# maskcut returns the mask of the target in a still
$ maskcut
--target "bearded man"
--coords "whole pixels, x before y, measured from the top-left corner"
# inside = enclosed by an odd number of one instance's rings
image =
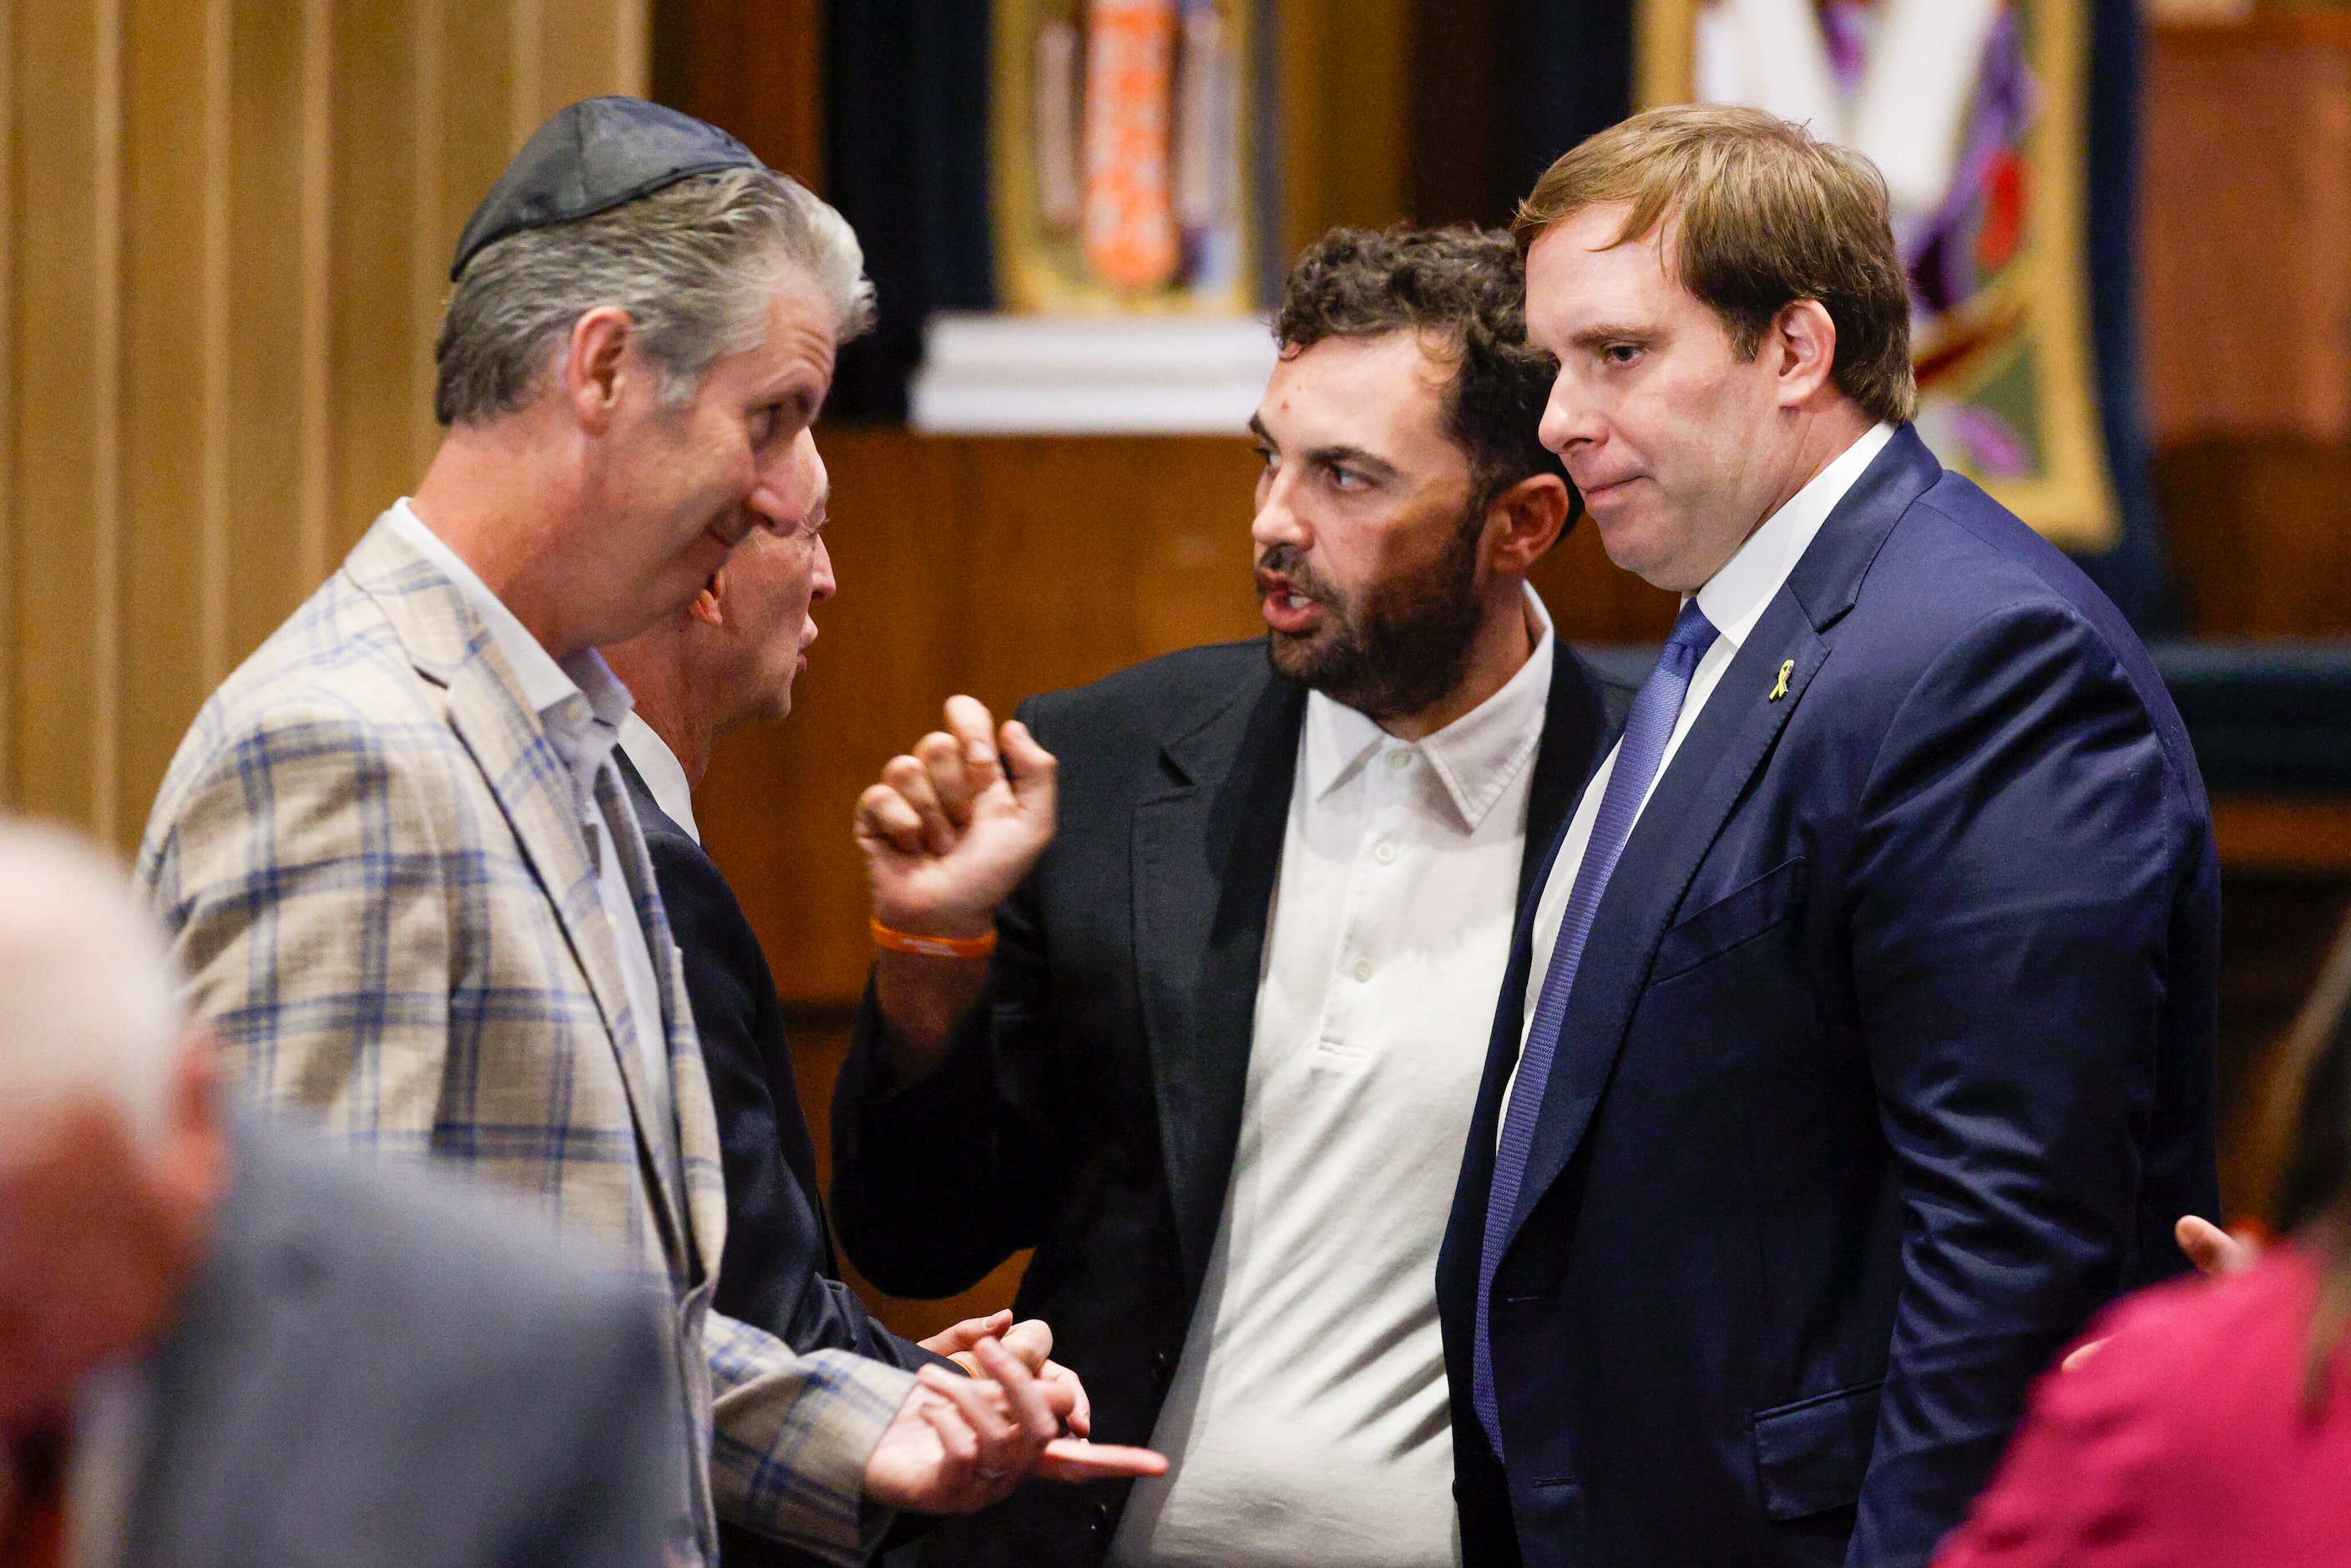
[[[1488,1042],[1475,998],[1500,982],[1532,845],[1564,823],[1622,709],[1558,642],[1525,576],[1571,519],[1569,483],[1534,437],[1552,362],[1525,344],[1521,269],[1500,235],[1339,231],[1310,248],[1289,280],[1276,328],[1283,350],[1253,423],[1265,461],[1252,535],[1268,640],[1186,651],[1027,705],[1003,730],[969,697],[949,702],[946,727],[893,762],[858,806],[881,954],[835,1102],[835,1218],[849,1252],[884,1290],[929,1297],[966,1289],[1019,1249],[1036,1248],[1017,1309],[1054,1323],[1057,1353],[1091,1391],[1096,1438],[1157,1444],[1174,1463],[1166,1479],[1020,1494],[927,1538],[927,1563],[1229,1563],[1384,1565],[1419,1568],[1457,1559],[1452,1458],[1433,1273]]]

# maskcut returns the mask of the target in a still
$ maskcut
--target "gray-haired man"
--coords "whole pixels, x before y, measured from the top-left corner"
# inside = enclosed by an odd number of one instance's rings
[[[460,237],[435,403],[448,431],[413,498],[394,504],[334,576],[209,702],[182,747],[155,807],[141,862],[206,1015],[249,1086],[358,1143],[455,1162],[535,1196],[567,1240],[625,1257],[668,1288],[685,1427],[706,1463],[693,1467],[698,1552],[712,1550],[714,1512],[844,1564],[862,1559],[899,1507],[956,1511],[995,1500],[1029,1473],[1126,1473],[1139,1459],[1057,1439],[1069,1391],[1046,1389],[991,1339],[975,1347],[990,1384],[829,1352],[798,1357],[777,1337],[709,1311],[726,1218],[709,1096],[669,928],[611,748],[631,698],[596,653],[684,605],[753,528],[782,528],[803,509],[795,459],[829,388],[836,345],[871,317],[858,244],[840,215],[714,128],[632,99],[599,99],[565,109],[525,146]]]

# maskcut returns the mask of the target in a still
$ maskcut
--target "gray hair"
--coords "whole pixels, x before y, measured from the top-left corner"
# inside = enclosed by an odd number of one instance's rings
[[[578,222],[517,232],[483,249],[467,264],[448,301],[436,350],[435,415],[443,425],[485,422],[532,402],[555,351],[584,313],[608,304],[627,310],[659,375],[660,400],[672,407],[692,399],[714,360],[761,342],[769,299],[796,279],[815,287],[833,312],[837,341],[847,341],[872,325],[873,296],[858,240],[844,217],[797,182],[769,170],[737,168],[691,178]]]
[[[101,1095],[120,1108],[134,1137],[159,1136],[166,1122],[183,1026],[177,974],[162,936],[135,895],[126,873],[86,841],[51,827],[0,821],[0,1155],[52,1107],[80,1094]]]

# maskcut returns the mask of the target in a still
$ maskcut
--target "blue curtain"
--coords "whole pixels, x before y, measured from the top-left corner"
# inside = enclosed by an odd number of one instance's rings
[[[2164,565],[2161,531],[2151,479],[2149,444],[2140,392],[2135,241],[2140,43],[2137,0],[2094,0],[2089,93],[2086,246],[2094,356],[2103,430],[2121,523],[2121,539],[2104,554],[2076,558],[2143,635],[2179,631],[2179,605]]]
[[[857,230],[877,292],[880,318],[875,332],[843,350],[828,410],[831,418],[901,422],[906,415],[906,382],[921,359],[923,321],[935,309],[992,309],[996,301],[988,195],[990,0],[832,0],[828,8],[828,197]]]

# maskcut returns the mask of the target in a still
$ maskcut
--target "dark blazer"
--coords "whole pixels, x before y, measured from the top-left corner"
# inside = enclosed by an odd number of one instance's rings
[[[1060,761],[1060,831],[1040,863],[1001,911],[987,998],[935,1074],[908,1091],[892,1092],[878,1014],[869,994],[834,1100],[835,1213],[846,1247],[874,1282],[896,1293],[934,1297],[967,1288],[1019,1249],[1034,1248],[1019,1309],[1052,1323],[1059,1358],[1085,1380],[1100,1439],[1147,1443],[1184,1342],[1220,1215],[1240,1120],[1266,920],[1283,843],[1306,691],[1271,674],[1262,641],[1189,650],[1022,706],[1021,716]],[[1126,1483],[1029,1489],[979,1516],[944,1522],[930,1539],[926,1563],[1042,1567],[1098,1562],[1113,1534]],[[1610,728],[1602,688],[1562,649],[1531,785],[1530,842],[1541,844],[1570,810]]]
[[[725,1178],[727,1224],[713,1307],[720,1313],[774,1333],[799,1354],[839,1348],[908,1369],[944,1360],[886,1330],[841,1280],[819,1192],[812,1141],[799,1097],[779,998],[757,936],[720,871],[696,841],[663,812],[625,754],[614,753],[640,821],[672,933],[680,947],[688,998],[710,1085]],[[719,1551],[727,1568],[814,1564],[820,1558],[722,1521]]]
[[[2217,869],[2205,796],[2185,731],[2135,634],[2076,568],[1964,478],[1947,473],[1906,427],[1835,508],[1729,668],[1637,821],[1596,914],[1549,1081],[1490,1312],[1506,1477],[1469,1403],[1475,1290],[1503,1087],[1518,1052],[1535,897],[1525,901],[1439,1274],[1467,1561],[1605,1568],[1924,1563],[1993,1466],[2032,1376],[2103,1302],[2184,1266],[2169,1230],[2181,1212],[2214,1213]]]
[[[532,1234],[543,1219],[508,1200],[458,1190],[448,1177],[407,1167],[381,1167],[312,1145],[306,1137],[253,1124],[235,1128],[234,1177],[207,1260],[152,1361],[147,1444],[124,1523],[123,1563],[186,1568],[362,1568],[404,1564],[643,1567],[692,1541],[666,1328],[648,1287],[585,1269]]]

